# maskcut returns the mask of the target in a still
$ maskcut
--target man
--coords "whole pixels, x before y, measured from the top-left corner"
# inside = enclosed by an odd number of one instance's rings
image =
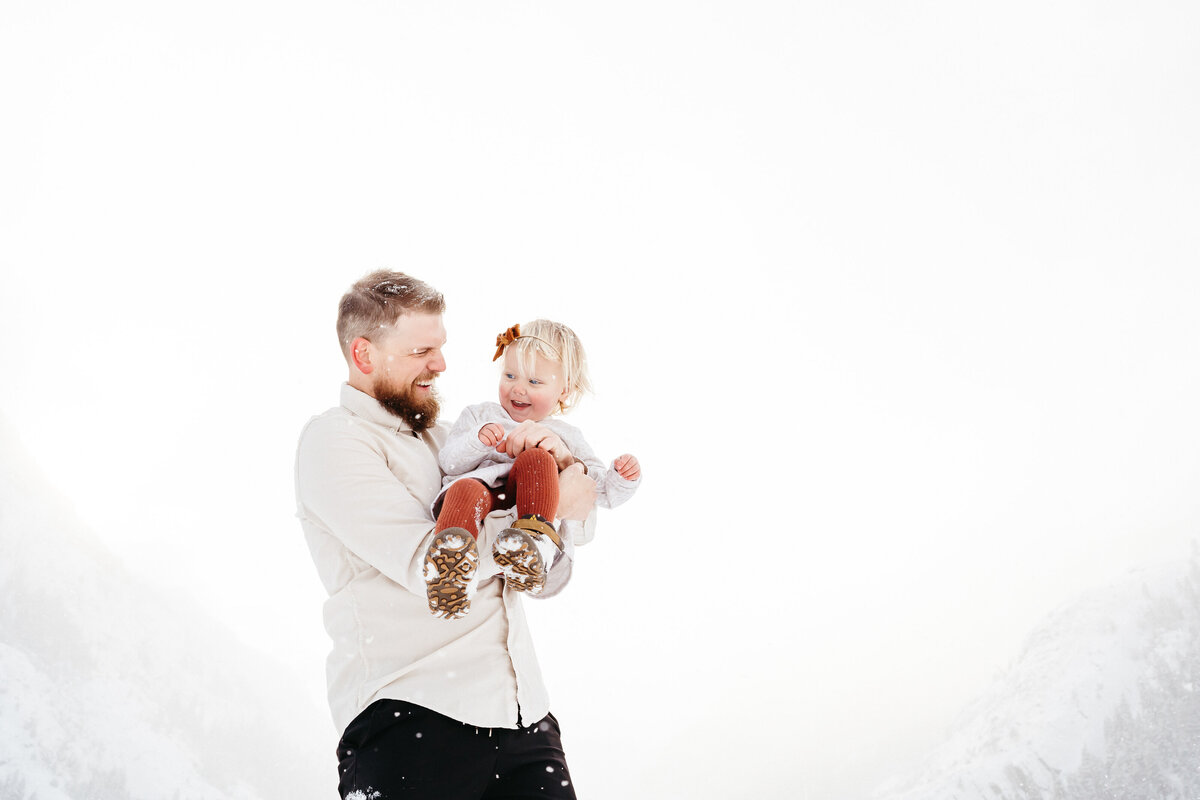
[[[551,714],[517,588],[506,584],[490,557],[492,540],[516,518],[512,510],[488,514],[478,539],[478,585],[467,617],[441,619],[430,612],[425,569],[435,531],[430,508],[442,485],[437,455],[447,429],[437,424],[436,378],[444,369],[443,297],[435,289],[402,273],[379,271],[360,279],[341,300],[337,329],[349,370],[340,405],[311,420],[301,434],[296,461],[297,513],[328,596],[323,617],[334,646],[326,666],[334,722],[344,733],[338,748],[341,797],[459,800],[490,798],[575,798],[556,721]],[[594,483],[574,464],[560,473],[557,524],[562,549],[552,561],[541,597],[553,596],[569,578],[575,536],[582,537],[594,500]],[[547,450],[563,465],[573,461],[563,442],[542,426],[530,425],[510,434],[505,446],[512,455],[533,447]]]

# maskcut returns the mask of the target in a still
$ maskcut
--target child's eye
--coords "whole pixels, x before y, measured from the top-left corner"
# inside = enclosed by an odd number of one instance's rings
[[[504,377],[509,380],[511,380],[516,379],[514,375],[510,373],[505,373]]]
[[[530,383],[534,385],[538,385],[542,382],[536,379],[530,379]]]

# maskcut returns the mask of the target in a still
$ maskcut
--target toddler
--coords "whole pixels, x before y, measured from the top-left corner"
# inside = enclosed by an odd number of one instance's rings
[[[486,402],[464,408],[438,455],[444,477],[442,491],[434,505],[437,522],[433,541],[425,558],[425,575],[430,612],[441,618],[460,618],[470,607],[469,595],[479,558],[476,540],[482,520],[492,509],[516,507],[518,520],[495,538],[492,558],[501,569],[508,589],[538,594],[556,552],[563,547],[553,520],[558,504],[558,465],[550,451],[536,448],[526,449],[514,458],[503,450],[508,433],[524,422],[539,423],[558,436],[596,484],[598,504],[610,509],[626,501],[640,484],[640,466],[633,454],[622,455],[608,468],[598,459],[578,429],[555,416],[566,412],[590,388],[585,353],[577,336],[567,325],[538,319],[524,326],[516,325],[498,336],[494,361],[503,356],[498,402]]]

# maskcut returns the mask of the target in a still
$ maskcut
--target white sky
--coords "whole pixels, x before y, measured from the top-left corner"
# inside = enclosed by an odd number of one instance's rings
[[[601,454],[638,453],[647,479],[635,501],[602,517],[601,539],[583,551],[572,592],[532,613],[577,780],[600,796],[692,797],[852,795],[922,748],[1017,651],[1024,634],[1047,610],[1136,563],[1181,553],[1200,530],[1200,225],[1200,11],[1193,3],[412,3],[352,2],[80,3],[9,1],[0,26],[0,410],[83,519],[134,568],[197,598],[244,637],[285,658],[323,694],[322,594],[292,511],[291,459],[300,425],[335,401],[344,370],[332,331],[336,300],[351,281],[376,266],[409,270],[448,294],[449,370],[440,387],[449,412],[494,394],[491,342],[502,327],[540,315],[569,322],[588,345],[599,395],[573,415]],[[624,770],[613,757],[627,748],[639,756]]]

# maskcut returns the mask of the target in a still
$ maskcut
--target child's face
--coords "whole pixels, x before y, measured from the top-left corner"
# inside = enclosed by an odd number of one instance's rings
[[[551,415],[557,409],[559,401],[566,397],[567,387],[560,363],[537,356],[532,374],[525,374],[513,348],[507,348],[499,385],[499,398],[501,406],[514,421],[521,422],[527,420],[540,421]]]

